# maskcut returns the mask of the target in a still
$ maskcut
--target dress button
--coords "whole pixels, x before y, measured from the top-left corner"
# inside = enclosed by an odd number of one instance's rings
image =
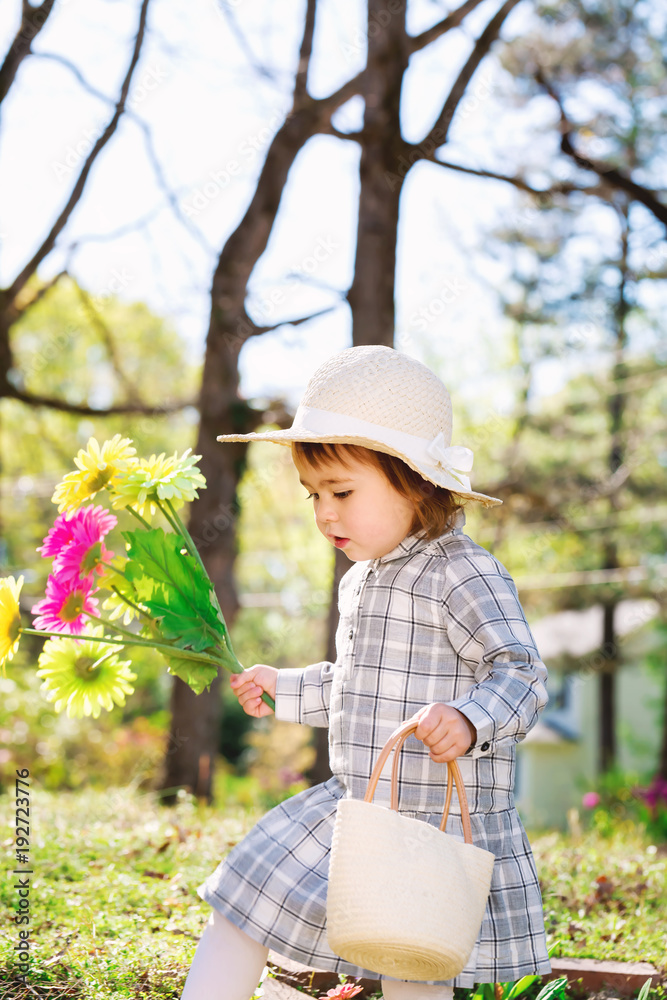
[[[481,751],[486,752],[484,751],[488,751],[490,747],[490,743],[488,742],[484,742],[481,746]]]
[[[349,640],[352,640],[353,638],[353,631],[351,628],[348,635]]]

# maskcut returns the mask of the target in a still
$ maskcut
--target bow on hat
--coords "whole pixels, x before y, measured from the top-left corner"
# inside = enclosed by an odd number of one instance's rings
[[[473,453],[469,448],[462,446],[446,446],[443,433],[441,431],[427,447],[427,453],[437,467],[438,465],[466,489],[470,489],[469,480],[465,473],[469,473],[472,469],[473,463]]]

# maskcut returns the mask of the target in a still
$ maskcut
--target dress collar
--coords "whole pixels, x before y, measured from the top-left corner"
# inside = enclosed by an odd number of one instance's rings
[[[436,539],[428,540],[421,535],[409,534],[392,550],[380,558],[371,561],[372,565],[379,565],[397,559],[411,556],[424,549],[433,542],[441,540],[455,533],[461,533],[466,521],[464,510],[458,510],[454,516],[451,527]]]

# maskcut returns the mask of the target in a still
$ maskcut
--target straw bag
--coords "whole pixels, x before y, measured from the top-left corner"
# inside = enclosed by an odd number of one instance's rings
[[[452,979],[464,969],[478,936],[490,888],[495,855],[473,845],[467,801],[457,762],[449,762],[446,799],[440,828],[398,813],[398,754],[406,738],[417,728],[417,722],[407,721],[392,734],[383,749],[372,773],[364,800],[342,799],[338,804],[331,851],[327,909],[327,935],[331,951],[356,966],[395,978],[415,981]],[[390,810],[371,802],[381,771],[394,747]],[[455,782],[459,798],[465,843],[444,832]]]

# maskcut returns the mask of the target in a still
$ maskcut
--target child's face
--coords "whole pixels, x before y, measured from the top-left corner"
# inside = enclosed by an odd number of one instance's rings
[[[398,493],[379,469],[348,456],[345,464],[337,460],[328,461],[317,468],[297,462],[300,480],[312,498],[316,524],[323,535],[337,548],[342,549],[351,561],[362,561],[380,557],[388,553],[406,537],[413,521],[414,511],[412,503]]]

